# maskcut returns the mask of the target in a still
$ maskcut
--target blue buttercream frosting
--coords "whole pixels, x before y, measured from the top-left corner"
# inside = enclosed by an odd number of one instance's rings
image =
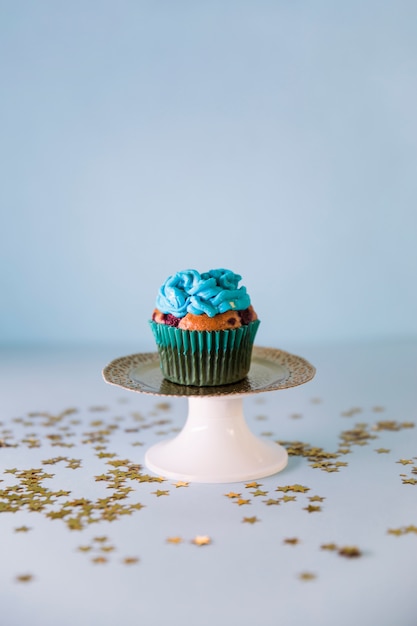
[[[188,312],[197,315],[204,313],[211,317],[229,310],[244,310],[250,306],[250,298],[244,286],[238,287],[241,276],[227,269],[215,269],[201,274],[195,270],[186,270],[178,272],[168,278],[159,290],[155,306],[164,314],[170,314],[182,319]]]

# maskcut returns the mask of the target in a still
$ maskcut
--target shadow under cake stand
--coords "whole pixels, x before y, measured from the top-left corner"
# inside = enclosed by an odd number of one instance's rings
[[[252,480],[271,475],[280,471],[287,465],[288,457],[286,450],[278,444],[254,435],[247,426],[243,411],[243,398],[249,395],[285,389],[306,383],[314,377],[315,368],[304,359],[281,350],[254,346],[252,356],[251,367],[247,377],[237,383],[211,387],[198,387],[176,384],[164,379],[160,370],[158,353],[141,353],[115,359],[103,369],[104,380],[109,383],[136,392],[165,397],[188,397],[188,416],[182,431],[173,438],[154,445],[147,450],[144,463],[153,472],[171,479],[210,483],[234,482]]]

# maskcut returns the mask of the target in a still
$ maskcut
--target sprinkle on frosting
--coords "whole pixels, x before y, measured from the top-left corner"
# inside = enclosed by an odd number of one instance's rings
[[[201,274],[195,270],[186,270],[178,272],[168,278],[159,290],[156,302],[157,309],[165,314],[169,314],[178,318],[183,318],[188,312],[198,316],[204,313],[210,317],[232,310],[241,311],[247,309],[250,305],[250,299],[245,287],[238,287],[241,276],[227,269],[215,269]]]

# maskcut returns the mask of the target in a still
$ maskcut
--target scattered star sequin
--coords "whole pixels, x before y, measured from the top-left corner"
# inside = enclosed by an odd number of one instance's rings
[[[300,540],[298,538],[294,537],[292,538],[285,538],[283,541],[284,544],[290,545],[294,546],[299,544],[300,542]]]
[[[250,499],[248,499],[238,498],[233,502],[239,506],[245,505],[249,505],[251,503]]]
[[[315,580],[317,577],[318,576],[314,573],[312,572],[300,572],[302,573],[298,574],[298,578],[302,581],[306,582]]]
[[[139,558],[137,557],[124,557],[122,561],[123,564],[130,565],[136,564],[139,562]]]
[[[327,544],[323,544],[319,547],[323,550],[331,551],[335,551],[339,548],[338,547],[335,543],[325,543]]]
[[[203,546],[208,545],[211,543],[211,539],[209,536],[205,535],[201,536],[202,535],[197,535],[192,541],[192,543],[198,546]]]
[[[322,510],[322,508],[318,505],[308,505],[308,506],[303,508],[304,511],[305,509],[308,513],[321,512]]]
[[[16,582],[22,583],[26,583],[31,582],[34,580],[34,576],[31,574],[24,574],[16,576]]]
[[[363,555],[361,551],[358,547],[354,546],[343,546],[338,549],[338,554],[341,556],[349,558],[357,558]]]

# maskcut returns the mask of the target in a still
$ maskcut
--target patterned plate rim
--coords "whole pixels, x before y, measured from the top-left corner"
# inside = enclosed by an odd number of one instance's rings
[[[249,379],[245,379],[237,383],[222,386],[210,387],[196,387],[176,384],[163,379],[161,373],[161,384],[159,389],[131,379],[130,375],[132,368],[137,367],[141,364],[155,364],[159,371],[159,357],[157,352],[139,353],[117,358],[110,362],[103,370],[102,374],[105,381],[110,384],[129,390],[150,395],[178,397],[199,397],[248,395],[289,388],[303,384],[309,381],[314,377],[316,370],[306,359],[278,349],[266,347],[254,346],[253,351],[253,361],[266,361],[271,364],[275,363],[287,369],[287,374],[273,382],[259,387],[252,387]]]

